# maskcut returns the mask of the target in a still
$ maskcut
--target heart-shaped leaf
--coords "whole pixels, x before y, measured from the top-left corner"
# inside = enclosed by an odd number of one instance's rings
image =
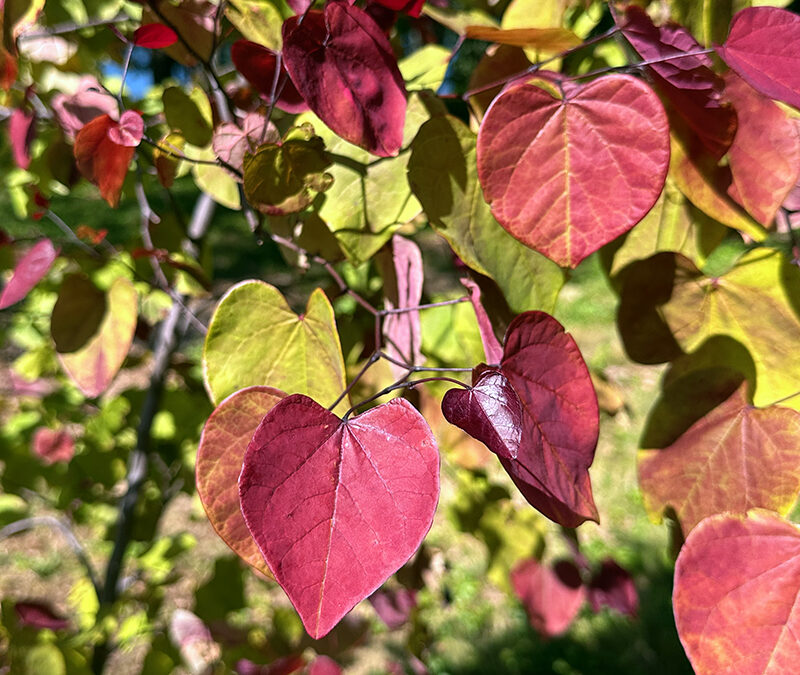
[[[264,417],[286,394],[270,387],[255,386],[243,389],[226,398],[214,411],[205,424],[198,448],[195,471],[197,490],[211,524],[226,544],[249,564],[263,573],[270,574],[262,556],[245,523],[240,507],[237,483],[246,449],[256,429]]]
[[[677,630],[693,668],[698,675],[755,675],[796,672],[800,654],[797,625],[800,620],[800,529],[765,511],[754,511],[747,518],[724,514],[705,519],[689,535],[676,561],[673,602]]]
[[[478,177],[496,220],[513,236],[563,266],[575,267],[585,257],[632,227],[652,208],[664,186],[670,155],[667,117],[659,99],[645,83],[627,75],[608,75],[581,86],[562,82],[558,88],[543,79],[533,84],[512,85],[493,102],[483,120],[478,134],[477,155]]]
[[[291,395],[277,404],[259,425],[248,447],[238,485],[243,516],[274,576],[296,608],[309,634],[316,639],[325,635],[358,603],[376,590],[413,555],[431,526],[439,491],[439,455],[431,432],[421,415],[404,399],[396,399],[344,421],[304,395]]]
[[[65,277],[59,290],[59,294],[51,315],[51,335],[58,353],[68,353],[78,351],[96,334],[107,312],[106,296],[89,278],[81,274],[72,274]]]
[[[121,114],[118,124],[110,128],[107,133],[110,140],[116,144],[127,147],[136,147],[140,144],[144,131],[144,124],[142,116],[137,111],[129,110]]]
[[[0,309],[4,309],[23,299],[30,291],[47,273],[59,252],[49,239],[43,239],[35,244],[19,261],[16,265],[12,276],[0,294]]]
[[[753,7],[741,10],[734,16],[725,45],[716,49],[726,63],[757,90],[768,97],[786,102],[800,108],[800,16],[791,12],[773,7]]]
[[[602,563],[600,568],[592,577],[587,586],[587,596],[593,611],[598,612],[605,606],[628,616],[636,616],[639,605],[638,593],[630,573],[611,558],[606,558]]]
[[[390,43],[381,29],[365,11],[342,2],[329,2],[323,11],[310,10],[301,22],[299,17],[292,17],[283,22],[283,53],[286,67],[297,89],[314,112],[335,132],[346,140],[380,156],[396,156],[402,144],[406,105],[406,91]]]
[[[128,168],[135,152],[135,148],[129,145],[120,145],[112,139],[110,132],[120,127],[108,114],[96,118],[81,128],[75,139],[74,153],[78,168],[85,177],[99,187],[101,196],[114,208],[118,205],[120,194]]]

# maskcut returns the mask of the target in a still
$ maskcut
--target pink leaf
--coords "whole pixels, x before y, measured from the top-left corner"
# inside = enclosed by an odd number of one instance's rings
[[[346,140],[380,156],[396,156],[402,144],[406,107],[406,90],[389,41],[373,19],[361,9],[339,2],[332,2],[326,5],[324,12],[311,10],[301,24],[297,16],[285,20],[283,28],[283,51],[286,67],[296,87],[310,107],[333,131]]]
[[[477,283],[466,277],[459,280],[467,288],[472,305],[475,312],[486,359],[491,364],[499,364],[502,358],[502,347],[496,337],[490,320],[485,310],[481,301],[481,290]]]
[[[517,394],[500,370],[482,365],[473,370],[473,386],[469,389],[454,388],[447,392],[442,401],[442,410],[446,419],[482,442],[499,457],[507,459],[517,459],[522,439],[523,417],[522,405]]]
[[[34,125],[35,117],[33,113],[22,109],[14,109],[9,119],[9,135],[13,158],[18,167],[26,170],[30,164],[31,159],[30,154],[30,145],[34,136]]]
[[[673,602],[676,625],[679,636],[695,672],[712,675],[762,675],[766,673],[795,673],[800,659],[800,608],[797,603],[800,590],[800,532],[797,527],[768,512],[752,511],[747,518],[724,514],[705,519],[690,533],[676,561]]]
[[[32,449],[34,454],[41,458],[44,463],[49,465],[58,462],[69,462],[74,455],[75,450],[73,438],[66,430],[54,430],[44,427],[40,427],[34,434],[32,444]]]
[[[384,295],[387,310],[409,308],[418,306],[422,297],[423,283],[423,268],[421,252],[415,243],[405,237],[394,235],[391,244],[391,263],[384,267]],[[383,323],[383,334],[386,341],[386,351],[389,356],[410,365],[420,365],[422,361],[421,346],[422,339],[421,334],[419,310],[387,315]],[[408,371],[404,368],[391,363],[395,377],[400,377]]]
[[[369,600],[379,617],[391,631],[403,626],[408,620],[412,610],[417,606],[416,591],[403,588],[392,590],[380,589],[370,596]]]
[[[213,151],[221,160],[236,169],[243,171],[243,164],[245,153],[254,154],[257,148],[264,143],[280,144],[280,136],[275,126],[261,114],[253,112],[248,114],[241,123],[241,127],[233,123],[224,123],[215,128],[212,144]]]
[[[275,70],[277,59],[275,52],[254,42],[242,39],[235,42],[231,49],[231,57],[236,68],[249,83],[259,92],[268,99],[279,83],[275,81]],[[283,78],[284,84],[276,102],[277,107],[289,113],[299,113],[309,110],[308,106],[289,77],[283,61],[278,79]]]
[[[0,295],[0,309],[4,309],[23,299],[28,293],[46,274],[59,253],[59,249],[55,248],[49,239],[44,239],[36,243],[16,265],[12,276]]]
[[[356,604],[373,593],[412,556],[431,526],[439,491],[439,456],[433,436],[421,415],[406,401],[398,398],[351,419],[342,420],[309,398],[298,394],[282,399],[263,419],[248,447],[239,481],[240,501],[245,521],[273,574],[290,599],[310,635],[317,640],[329,632]]]
[[[60,617],[55,613],[49,605],[37,602],[23,602],[15,603],[14,609],[21,625],[31,627],[37,629],[63,630],[69,627],[68,620]]]
[[[136,46],[151,49],[156,49],[168,47],[174,44],[178,41],[178,37],[174,30],[164,24],[156,23],[149,23],[141,26],[134,32],[133,41]]]
[[[105,90],[93,76],[86,76],[80,79],[77,91],[74,95],[69,96],[59,93],[53,96],[51,103],[55,117],[64,130],[68,137],[73,138],[85,124],[102,115],[109,115],[113,120],[118,118],[118,104],[115,98]]]
[[[144,131],[144,124],[142,116],[137,111],[129,110],[122,114],[117,124],[109,128],[107,132],[108,138],[115,144],[126,147],[136,147],[140,144]]]
[[[754,7],[741,10],[734,16],[726,43],[716,49],[727,64],[746,80],[754,88],[766,96],[800,107],[800,16],[785,10],[772,7]]]
[[[513,236],[561,265],[573,267],[601,246],[633,227],[655,204],[666,178],[670,155],[667,117],[657,96],[645,83],[627,75],[608,75],[584,85],[560,84],[560,88],[539,79],[536,84],[513,85],[497,97],[486,113],[478,133],[477,160],[479,180],[496,219]]]
[[[639,604],[638,594],[632,578],[628,572],[611,558],[607,558],[603,562],[600,569],[592,578],[587,588],[589,601],[594,612],[598,612],[604,606],[629,616],[636,616]]]
[[[341,675],[343,672],[341,668],[334,660],[327,656],[323,655],[318,655],[308,668],[308,675]]]
[[[645,61],[681,56],[648,66],[656,87],[668,100],[682,120],[693,130],[706,148],[716,159],[720,159],[730,146],[737,128],[737,116],[730,105],[723,105],[721,98],[723,80],[712,71],[713,62],[707,54],[682,56],[702,51],[702,47],[684,27],[670,22],[657,28],[643,9],[636,6],[628,6],[621,31]]]
[[[549,637],[560,635],[568,629],[584,602],[585,592],[578,570],[572,562],[561,560],[551,567],[542,564],[535,559],[531,558],[522,561],[511,570],[511,580],[514,591],[525,607],[532,627],[544,636]]]

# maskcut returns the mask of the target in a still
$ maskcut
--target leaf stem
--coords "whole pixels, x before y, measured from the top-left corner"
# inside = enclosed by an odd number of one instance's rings
[[[372,396],[351,407],[341,419],[346,420],[357,409],[393,391],[400,389],[412,389],[421,384],[434,381],[440,381],[449,382],[460,386],[469,390],[470,385],[453,378],[437,376],[408,381],[404,379],[386,387]]]

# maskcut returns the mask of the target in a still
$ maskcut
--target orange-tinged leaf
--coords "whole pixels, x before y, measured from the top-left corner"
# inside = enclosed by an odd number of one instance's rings
[[[539,49],[554,52],[566,50],[581,44],[582,40],[573,32],[564,28],[529,28],[509,29],[505,30],[488,26],[472,25],[466,27],[466,37],[469,38],[513,46]]]
[[[747,518],[726,514],[705,519],[689,536],[676,561],[673,601],[676,624],[680,638],[697,675],[757,675],[795,673],[800,659],[800,610],[800,529],[765,511],[754,511]]]
[[[661,450],[645,450],[640,455],[639,464],[640,482],[647,510],[658,517],[668,505],[673,507],[686,533],[695,527],[703,518],[726,511],[742,514],[753,508],[767,508],[786,515],[800,491],[800,412],[776,406],[762,409],[755,408],[748,403],[745,383],[723,403],[694,424],[670,446]]]
[[[513,86],[500,95],[488,110],[479,130],[477,150],[478,175],[486,198],[496,219],[510,234],[561,265],[575,267],[582,259],[635,225],[654,205],[664,184],[669,163],[669,140],[666,114],[657,96],[645,83],[627,75],[609,75],[582,86],[563,81],[558,88],[543,81]]]
[[[108,387],[124,361],[133,339],[137,321],[137,294],[131,282],[124,278],[117,278],[110,287],[107,298],[107,311],[97,333],[81,350],[67,354],[59,354],[59,360],[66,373],[86,396],[91,398],[98,396]]]
[[[251,566],[268,576],[272,575],[245,523],[239,503],[238,480],[247,446],[262,419],[277,402],[286,396],[282,391],[267,386],[252,386],[236,392],[224,400],[207,420],[201,437],[196,460],[196,480],[198,493],[212,526],[227,545]]]
[[[135,148],[129,145],[120,145],[113,141],[109,132],[119,128],[119,124],[107,115],[101,115],[85,125],[78,133],[75,140],[74,153],[79,170],[86,178],[99,187],[101,195],[113,209],[118,205],[120,194],[128,168],[135,152]]]

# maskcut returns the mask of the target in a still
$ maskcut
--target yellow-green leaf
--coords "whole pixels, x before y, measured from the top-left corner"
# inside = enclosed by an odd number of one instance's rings
[[[226,7],[226,16],[239,31],[245,39],[255,42],[277,52],[281,50],[282,44],[281,30],[283,19],[274,4],[268,0],[229,0]]]

